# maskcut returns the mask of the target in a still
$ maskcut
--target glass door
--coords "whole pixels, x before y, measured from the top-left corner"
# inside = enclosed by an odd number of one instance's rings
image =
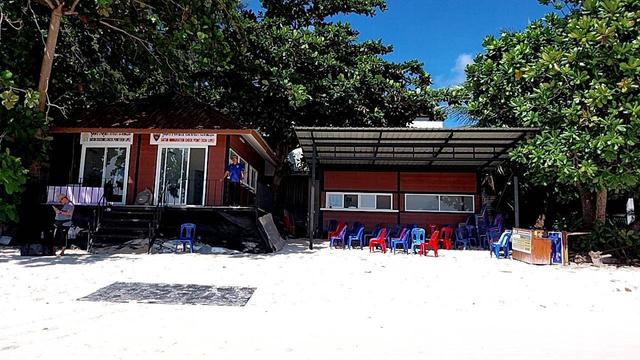
[[[84,150],[83,164],[80,175],[80,179],[83,186],[104,188],[104,192],[106,201],[116,203],[124,203],[126,199],[126,187],[127,151],[128,147],[85,147]]]
[[[160,155],[159,168],[157,188],[157,192],[166,205],[203,205],[204,201],[204,192],[206,161],[206,148],[179,148],[167,147],[161,148]]]

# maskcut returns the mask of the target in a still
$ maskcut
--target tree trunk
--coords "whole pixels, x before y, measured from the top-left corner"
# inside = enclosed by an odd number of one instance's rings
[[[38,89],[39,93],[39,110],[44,113],[47,103],[47,94],[52,67],[61,19],[63,15],[62,10],[62,4],[56,8],[52,10],[50,22],[48,30],[47,38],[41,65]]]
[[[595,208],[594,193],[586,190],[579,183],[577,187],[579,192],[582,210],[582,223],[584,228],[588,229],[592,229],[595,216]]]
[[[598,222],[604,223],[604,222],[606,218],[606,212],[608,192],[606,189],[597,192],[596,197],[596,203],[595,220],[600,221]]]

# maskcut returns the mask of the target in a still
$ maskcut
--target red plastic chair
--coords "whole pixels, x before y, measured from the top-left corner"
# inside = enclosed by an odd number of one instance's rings
[[[440,230],[440,225],[436,224],[428,224],[427,227],[427,236],[430,236],[434,233],[433,232]]]
[[[335,230],[333,231],[328,232],[328,238],[326,239],[330,240],[332,237],[336,237],[339,236],[342,231],[345,226],[346,228],[346,224],[342,222],[340,222],[337,226]]]
[[[438,256],[439,233],[439,232],[440,231],[434,231],[431,236],[429,241],[421,244],[420,245],[419,255],[424,255],[426,256],[429,249],[433,250],[436,257]]]
[[[440,235],[442,235],[442,238],[443,248],[449,250],[453,248],[451,240],[453,233],[453,228],[448,226],[443,228],[440,231]]]
[[[386,253],[386,238],[387,228],[383,228],[380,232],[376,238],[374,238],[370,239],[369,244],[369,249],[372,253],[375,249],[375,245],[379,245],[381,248],[383,253]]]

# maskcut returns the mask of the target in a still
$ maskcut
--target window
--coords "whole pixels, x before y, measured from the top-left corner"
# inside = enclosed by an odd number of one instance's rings
[[[238,156],[238,163],[243,164],[245,169],[244,174],[245,172],[244,180],[243,178],[242,183],[246,185],[254,191],[257,187],[258,173],[256,169],[250,165],[241,157],[234,151],[230,148],[229,154],[228,163],[231,163],[231,157],[234,155]]]
[[[474,195],[456,195],[424,194],[405,194],[405,211],[412,211],[439,212],[453,212],[474,213]]]
[[[83,148],[84,153],[82,163],[79,179],[83,186],[94,187],[101,187],[105,189],[105,197],[108,202],[120,203],[124,203],[126,196],[126,175],[128,163],[128,146],[113,146],[97,147],[84,145]]]
[[[440,207],[441,211],[458,212],[473,212],[473,196],[460,196],[455,195],[451,196],[440,196]]]
[[[342,194],[337,194],[333,193],[335,194],[328,194],[327,197],[327,208],[342,208],[343,206],[343,198]]]
[[[376,198],[377,209],[386,209],[390,210],[392,209],[391,200],[392,200],[390,195],[377,195]]]
[[[406,195],[405,208],[406,210],[421,211],[439,211],[439,204],[438,195]]]
[[[360,195],[360,206],[358,207],[365,209],[376,209],[376,195],[370,194],[364,194]]]
[[[344,208],[358,208],[358,195],[356,194],[345,194],[344,197]]]
[[[326,195],[326,209],[343,209],[368,211],[387,210],[392,210],[392,194],[360,193],[344,193],[328,192]]]

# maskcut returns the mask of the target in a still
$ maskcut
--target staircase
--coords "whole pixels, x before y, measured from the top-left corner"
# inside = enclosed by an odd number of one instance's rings
[[[104,209],[100,225],[95,235],[93,246],[98,247],[121,244],[134,239],[148,238],[149,234],[149,229],[154,217],[155,207],[151,206],[113,206]]]

